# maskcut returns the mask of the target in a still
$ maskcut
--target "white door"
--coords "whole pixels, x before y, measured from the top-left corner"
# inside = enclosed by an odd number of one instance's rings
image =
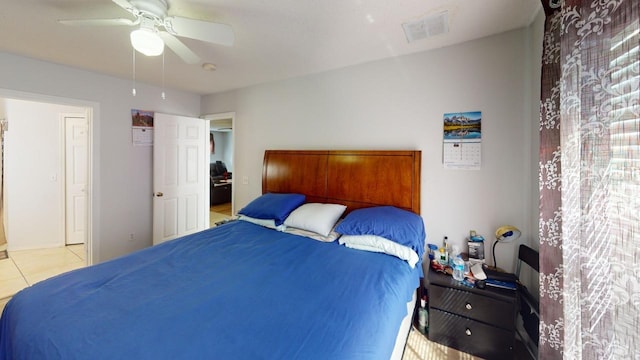
[[[85,243],[87,233],[86,229],[87,225],[87,184],[88,122],[86,117],[79,117],[75,116],[64,116],[65,132],[65,206],[66,229],[65,241],[67,245],[74,244],[81,244]]]
[[[209,191],[208,170],[208,131],[205,120],[201,119],[156,113],[154,118],[153,185],[153,245],[172,239],[206,229],[209,221],[208,212],[208,195]]]

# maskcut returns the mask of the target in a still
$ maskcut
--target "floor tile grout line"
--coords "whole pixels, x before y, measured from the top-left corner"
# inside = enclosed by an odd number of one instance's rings
[[[65,249],[70,252],[78,258],[81,260],[79,261],[84,261],[84,260],[81,256],[77,254],[67,246],[65,246]],[[86,263],[85,264],[86,266]]]
[[[23,271],[14,260],[13,258],[9,257],[13,263],[16,268],[17,268],[26,284],[29,286],[31,286],[30,282],[27,280],[26,276],[23,272]]]
[[[22,278],[29,287],[33,285],[27,278],[23,270],[10,255],[7,259],[10,259],[22,277]],[[65,245],[65,250],[72,253],[75,257],[79,259],[80,262],[84,262],[85,260],[81,258],[78,254],[75,253],[67,247]],[[14,295],[12,295],[8,297],[12,297]],[[85,261],[85,265],[86,267],[86,263]]]
[[[7,259],[11,261],[20,274],[21,277],[25,284],[27,284],[27,287],[30,287],[31,285],[28,280],[27,280],[25,275],[13,258],[9,256]],[[1,298],[0,299],[1,300],[3,300],[11,298],[15,295],[15,293]]]

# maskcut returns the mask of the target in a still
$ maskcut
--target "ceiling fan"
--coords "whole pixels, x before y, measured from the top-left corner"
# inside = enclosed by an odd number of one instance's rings
[[[131,32],[131,43],[136,50],[148,56],[156,56],[162,54],[165,44],[185,62],[189,64],[199,63],[201,58],[176,37],[183,37],[226,46],[232,46],[234,42],[234,32],[229,25],[181,17],[175,16],[168,16],[169,5],[167,0],[111,0],[116,4],[135,16],[134,20],[125,18],[103,19],[59,20],[60,23],[67,25],[112,26],[134,26],[138,28]]]

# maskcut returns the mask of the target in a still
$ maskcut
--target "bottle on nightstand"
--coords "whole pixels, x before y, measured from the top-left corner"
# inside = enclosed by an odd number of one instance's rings
[[[426,303],[428,298],[424,297],[421,300],[421,305],[418,311],[418,319],[419,331],[425,334],[428,332],[428,312]]]
[[[453,278],[458,281],[463,281],[464,279],[464,265],[465,265],[464,261],[460,255],[457,255],[453,260]]]

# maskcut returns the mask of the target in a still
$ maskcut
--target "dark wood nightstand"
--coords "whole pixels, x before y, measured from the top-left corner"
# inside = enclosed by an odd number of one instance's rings
[[[428,276],[429,314],[429,332],[428,336],[430,340],[486,359],[513,359],[515,343],[515,328],[517,312],[517,292],[512,290],[500,289],[487,286],[485,289],[470,288],[462,285],[450,276],[435,271],[430,268]]]

